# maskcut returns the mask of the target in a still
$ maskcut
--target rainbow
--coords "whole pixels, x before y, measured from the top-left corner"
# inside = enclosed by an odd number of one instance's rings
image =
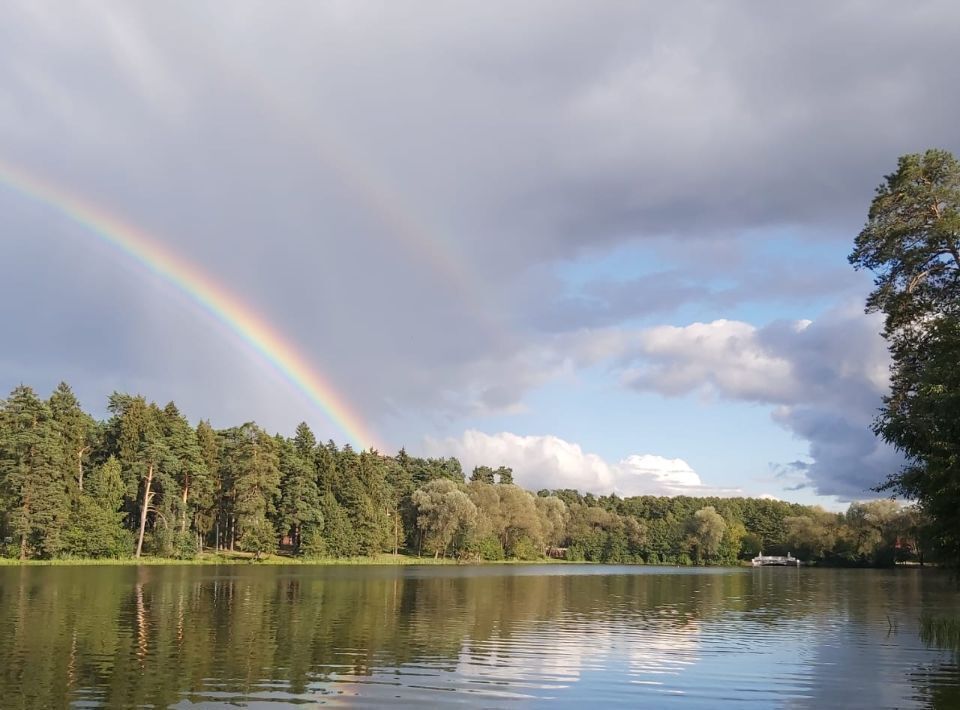
[[[369,162],[365,162],[354,152],[345,150],[346,142],[335,133],[331,125],[317,122],[321,117],[304,104],[296,104],[275,88],[279,83],[276,77],[268,76],[259,63],[244,63],[237,61],[235,52],[222,50],[214,56],[224,68],[224,76],[243,78],[237,87],[255,99],[262,114],[280,122],[284,130],[277,132],[295,135],[317,160],[332,171],[342,185],[360,200],[390,231],[393,238],[433,272],[448,288],[448,292],[459,300],[492,341],[502,343],[511,341],[512,337],[494,315],[499,304],[495,302],[497,291],[480,282],[464,256],[455,252],[450,241],[443,238],[410,207],[408,198],[400,193]],[[203,42],[217,41],[205,36]]]
[[[0,161],[0,183],[20,195],[40,203],[63,215],[180,291],[234,334],[319,409],[359,448],[380,448],[377,438],[342,396],[308,361],[306,357],[250,307],[194,264],[177,255],[143,230],[121,219],[89,201],[38,178],[4,161]]]

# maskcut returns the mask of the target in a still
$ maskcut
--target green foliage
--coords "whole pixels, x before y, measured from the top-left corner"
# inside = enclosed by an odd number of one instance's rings
[[[6,506],[6,524],[20,545],[20,557],[24,559],[29,556],[52,557],[60,553],[63,546],[62,534],[67,525],[71,507],[63,465],[62,444],[56,424],[48,405],[39,399],[30,387],[19,386],[14,390],[0,411],[0,495]]]
[[[487,536],[477,540],[472,551],[476,551],[476,556],[480,559],[488,561],[497,561],[505,559],[506,555],[501,543],[496,537],[491,536]]]
[[[493,469],[488,466],[478,466],[473,469],[470,479],[471,482],[490,484],[495,484],[495,473]]]
[[[886,176],[871,204],[866,225],[856,239],[849,261],[858,269],[868,269],[875,274],[875,288],[867,300],[867,311],[884,313],[884,332],[892,357],[891,386],[874,431],[904,454],[908,465],[892,474],[882,487],[917,501],[930,518],[934,541],[956,562],[960,563],[960,447],[960,351],[960,162],[945,150],[929,150],[924,153],[901,156],[896,171]]]
[[[216,432],[206,421],[192,428],[172,403],[161,408],[139,396],[114,393],[109,400],[110,421],[99,426],[83,413],[68,387],[62,384],[48,401],[41,400],[27,387],[16,388],[0,409],[0,554],[29,558],[122,558],[139,550],[163,557],[190,559],[207,548],[248,551],[259,557],[276,552],[282,539],[284,554],[343,559],[394,551],[394,545],[407,551],[465,560],[542,559],[550,548],[566,548],[566,559],[616,563],[681,564],[731,564],[759,553],[795,552],[809,560],[840,564],[891,564],[896,560],[923,560],[936,543],[925,509],[880,501],[853,504],[844,515],[780,501],[741,498],[641,497],[596,496],[571,490],[539,491],[536,496],[509,482],[514,472],[502,467],[477,466],[467,484],[457,459],[411,457],[402,449],[395,457],[317,442],[306,423],[298,426],[294,437],[271,436],[252,423]]]
[[[513,471],[510,467],[501,466],[495,471],[496,477],[496,483],[503,485],[513,485]]]
[[[275,551],[277,544],[277,532],[270,518],[275,512],[275,503],[279,493],[281,475],[275,441],[254,423],[247,423],[232,432],[228,439],[225,467],[234,486],[233,508],[241,549],[259,554]]]
[[[747,559],[760,555],[763,551],[761,538],[757,533],[751,532],[746,532],[743,537],[741,543],[741,549],[738,555],[742,558]]]
[[[71,388],[62,381],[48,400],[54,428],[59,443],[60,465],[65,475],[65,481],[75,501],[84,489],[85,472],[89,465],[95,442],[96,426],[94,419],[83,411]]]
[[[111,457],[101,466],[96,468],[88,478],[84,490],[80,495],[77,508],[71,513],[69,525],[64,535],[64,554],[74,557],[107,558],[120,558],[129,556],[133,551],[133,535],[123,525],[125,515],[122,511],[124,488],[121,475],[121,467],[116,458]]]
[[[508,556],[520,557],[521,552],[526,552],[526,543],[542,550],[542,534],[539,515],[532,494],[515,485],[499,483],[496,490],[499,497],[499,533],[502,544]]]
[[[130,556],[133,551],[134,540],[131,532],[122,526],[123,514],[102,505],[92,496],[84,495],[76,511],[71,514],[69,524],[63,536],[63,554],[73,557],[90,558],[121,558]]]
[[[313,549],[317,554],[324,554],[334,557],[351,557],[359,554],[359,542],[354,528],[346,512],[336,499],[332,493],[328,493],[321,502],[321,509],[325,523],[322,545],[318,540],[314,540]]]
[[[314,547],[324,522],[314,461],[315,438],[305,423],[298,425],[296,437],[292,443],[278,437],[278,446],[280,451],[281,493],[277,519],[279,529],[290,538],[295,553],[300,553],[306,537],[311,539]]]
[[[722,564],[732,565],[736,563],[740,556],[742,545],[742,541],[746,534],[746,530],[742,523],[738,520],[725,521],[726,528],[722,537],[717,553],[717,560]]]
[[[463,489],[451,480],[443,478],[434,480],[414,492],[412,500],[418,511],[417,524],[422,534],[423,547],[438,557],[441,553],[446,556],[455,538],[466,538],[470,528],[476,522],[477,508]]]
[[[322,530],[318,527],[312,527],[304,530],[299,548],[298,553],[306,557],[313,558],[318,558],[328,556],[328,546]]]
[[[512,549],[513,557],[519,560],[527,560],[525,561],[540,559],[542,556],[542,552],[537,544],[536,544],[529,538],[524,536],[515,542]]]
[[[546,495],[535,498],[535,505],[542,537],[542,541],[545,546],[558,546],[564,539],[569,518],[569,512],[565,503],[559,497]]]
[[[277,547],[277,533],[272,523],[263,514],[256,514],[249,516],[244,516],[241,523],[241,532],[239,542],[240,549],[249,552],[255,553],[257,558],[275,552]]]
[[[201,541],[213,531],[217,523],[219,505],[222,494],[222,481],[220,475],[220,438],[208,421],[201,421],[196,428],[197,445],[206,475],[195,480],[193,494],[191,498],[193,509],[193,526]]]
[[[692,545],[698,562],[709,561],[715,559],[720,549],[721,542],[727,529],[726,522],[713,506],[708,506],[697,511],[688,522],[688,528],[690,532]]]

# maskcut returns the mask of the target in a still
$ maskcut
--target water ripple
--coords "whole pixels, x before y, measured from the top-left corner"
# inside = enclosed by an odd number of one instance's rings
[[[957,618],[957,589],[942,575],[912,571],[756,570],[533,566],[387,569],[274,568],[0,568],[0,697],[24,707],[267,707],[330,706],[373,707],[581,705],[683,707],[960,707],[960,675],[952,625],[928,619]]]

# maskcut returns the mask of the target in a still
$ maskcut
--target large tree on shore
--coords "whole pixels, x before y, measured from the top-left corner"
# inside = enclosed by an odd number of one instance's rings
[[[707,506],[695,512],[688,522],[692,544],[695,549],[697,562],[713,559],[717,554],[727,526],[723,518],[713,506]]]
[[[68,522],[70,507],[68,488],[63,469],[59,436],[49,406],[37,396],[30,387],[16,387],[0,409],[0,500],[7,506],[10,526],[19,543],[19,557],[24,560],[32,552],[42,557],[54,557],[62,548],[62,533]]]
[[[227,456],[227,463],[235,489],[235,511],[241,549],[256,553],[258,558],[264,553],[273,552],[277,546],[277,533],[273,523],[276,500],[279,494],[281,475],[276,442],[254,423],[246,423],[236,430],[233,437],[233,444]]]
[[[60,443],[63,470],[73,472],[68,478],[74,499],[79,501],[79,496],[84,490],[85,469],[88,464],[95,441],[96,424],[93,418],[82,409],[79,402],[68,384],[61,382],[48,400],[48,404],[54,424],[54,428]]]
[[[281,477],[281,496],[278,508],[278,519],[281,534],[289,535],[295,552],[300,553],[304,542],[315,543],[323,526],[323,517],[321,509],[321,495],[317,486],[314,459],[317,440],[305,422],[297,426],[295,438],[291,441],[277,436]]]
[[[885,314],[884,332],[892,357],[890,392],[875,424],[876,432],[905,455],[908,464],[892,474],[880,488],[917,500],[932,519],[937,540],[956,562],[960,557],[960,366],[960,163],[951,153],[939,149],[900,157],[897,170],[884,178],[870,207],[867,223],[857,238],[849,261],[858,269],[867,269],[875,273],[875,288],[867,299],[867,311]]]

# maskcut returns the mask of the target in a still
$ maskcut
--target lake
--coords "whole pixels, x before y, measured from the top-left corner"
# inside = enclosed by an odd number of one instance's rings
[[[611,707],[960,707],[960,671],[956,650],[929,645],[921,636],[921,616],[960,615],[957,588],[948,576],[933,570],[722,569],[572,565],[402,566],[250,566],[0,567],[0,697],[3,707],[121,707],[150,705],[180,707],[426,706],[533,707],[544,705]]]

